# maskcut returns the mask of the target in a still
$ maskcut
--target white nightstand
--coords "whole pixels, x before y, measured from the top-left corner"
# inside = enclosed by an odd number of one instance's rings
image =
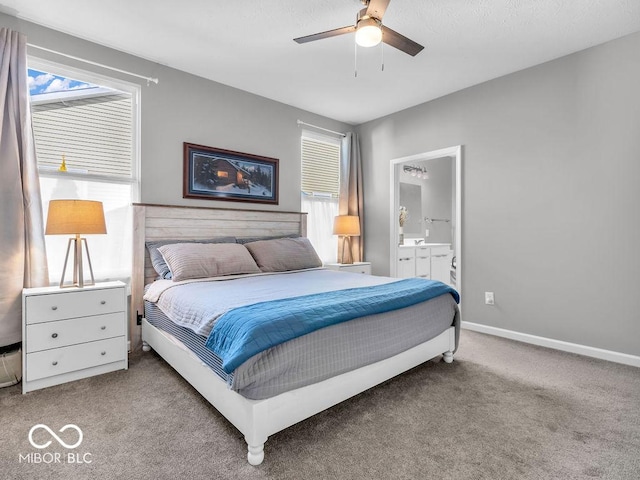
[[[23,370],[23,393],[112,371],[128,368],[127,347],[127,321],[125,284],[119,281],[102,283],[82,288],[69,288],[49,287],[24,289],[22,296],[23,318],[23,346],[22,350]]]
[[[345,271],[349,272],[366,274],[371,275],[371,262],[355,262],[352,264],[330,263],[323,265],[327,268],[332,270]]]

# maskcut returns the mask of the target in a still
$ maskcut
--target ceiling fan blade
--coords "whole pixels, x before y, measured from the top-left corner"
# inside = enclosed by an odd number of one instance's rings
[[[340,28],[331,30],[323,32],[302,37],[295,38],[294,41],[300,44],[304,43],[323,39],[345,34],[353,32],[356,30],[356,26],[347,26]]]
[[[382,20],[382,18],[391,0],[370,0],[366,11],[366,15]]]
[[[414,56],[424,49],[423,46],[385,26],[382,26],[383,32],[382,41],[387,44],[396,48],[412,56]]]

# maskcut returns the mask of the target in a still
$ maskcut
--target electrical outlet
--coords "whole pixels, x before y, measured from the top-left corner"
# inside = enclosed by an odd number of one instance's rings
[[[426,229],[425,232],[425,238],[428,238],[430,234],[428,229]]]
[[[494,293],[495,292],[485,292],[485,304],[488,305],[493,305],[495,304]]]

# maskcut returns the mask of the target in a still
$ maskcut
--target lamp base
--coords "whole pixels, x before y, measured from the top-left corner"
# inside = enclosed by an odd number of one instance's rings
[[[343,243],[341,264],[343,264],[348,265],[353,264],[353,258],[351,250],[351,245],[350,236],[343,236]],[[345,246],[348,246],[346,249],[347,250],[347,254],[345,256]]]
[[[63,270],[60,282],[60,288],[68,288],[72,287],[81,288],[88,286],[95,285],[94,277],[87,243],[86,239],[76,235],[76,238],[70,238],[68,243]],[[74,245],[73,270],[73,284],[64,284],[67,265],[72,244]],[[82,244],[84,243],[89,270],[91,278],[90,282],[85,282],[83,272]]]

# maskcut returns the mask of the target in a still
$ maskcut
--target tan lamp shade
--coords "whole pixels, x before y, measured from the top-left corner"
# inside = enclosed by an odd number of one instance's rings
[[[333,232],[334,235],[347,236],[360,236],[360,226],[359,217],[354,215],[340,215],[335,217],[334,221]]]
[[[62,234],[107,234],[103,206],[102,202],[85,200],[66,200],[50,200],[45,234],[49,235]]]

